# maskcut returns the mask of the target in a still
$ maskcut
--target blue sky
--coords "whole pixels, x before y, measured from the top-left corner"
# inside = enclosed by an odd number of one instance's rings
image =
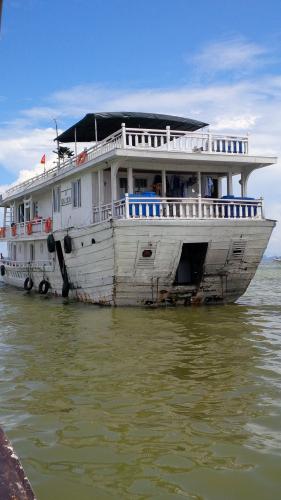
[[[0,81],[0,184],[3,189],[10,183],[23,178],[40,169],[39,161],[43,153],[47,153],[48,163],[52,164],[52,140],[54,136],[54,117],[58,120],[59,129],[63,130],[87,112],[109,110],[133,110],[162,112],[188,116],[209,122],[217,131],[249,132],[252,152],[281,155],[281,2],[269,0],[265,3],[258,0],[237,1],[219,0],[194,2],[187,0],[144,0],[140,2],[124,0],[4,0],[2,31],[0,41],[1,76]],[[265,196],[268,217],[280,218],[281,211],[280,187],[281,183],[280,164],[254,174],[250,183],[251,194]],[[268,252],[281,254],[281,233],[277,227]]]

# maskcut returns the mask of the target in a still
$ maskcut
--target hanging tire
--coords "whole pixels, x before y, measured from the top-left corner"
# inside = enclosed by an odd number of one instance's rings
[[[43,295],[47,294],[47,293],[50,288],[50,283],[46,280],[43,279],[39,284],[38,290],[39,292],[39,294]]]
[[[70,286],[69,282],[68,281],[64,281],[62,289],[62,296],[63,298],[67,298],[69,294]]]
[[[29,291],[33,288],[33,281],[31,277],[27,277],[24,282],[24,290]]]
[[[67,234],[64,238],[64,249],[65,253],[69,254],[70,253],[72,252],[72,240],[70,236],[68,235]]]
[[[53,234],[49,234],[47,238],[47,242],[48,252],[51,253],[55,252],[56,247],[55,242],[55,240]]]
[[[6,273],[5,269],[5,266],[3,265],[2,264],[0,268],[1,276],[5,276],[5,271]]]

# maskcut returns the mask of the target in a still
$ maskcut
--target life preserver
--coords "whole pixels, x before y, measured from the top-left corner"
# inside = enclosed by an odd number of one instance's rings
[[[3,265],[2,264],[0,268],[1,276],[4,276],[6,271],[5,270],[5,266]]]
[[[6,233],[6,229],[5,227],[1,227],[0,230],[0,236],[1,238],[5,238]]]
[[[72,240],[70,236],[68,235],[67,234],[64,238],[64,249],[65,253],[69,254],[70,253],[72,252]]]
[[[15,223],[14,226],[13,224],[11,228],[12,234],[12,236],[16,236],[17,234],[17,227]]]
[[[45,222],[45,232],[48,233],[51,231],[52,227],[52,221],[50,217],[48,217]]]
[[[47,280],[43,279],[39,284],[38,288],[39,294],[46,295],[51,285],[50,284]]]
[[[31,277],[27,277],[24,282],[24,290],[29,291],[33,288],[33,281]]]
[[[55,240],[53,234],[49,234],[47,238],[47,244],[48,252],[51,253],[55,252],[56,247],[55,244]]]
[[[82,164],[86,161],[88,156],[87,151],[83,151],[79,154],[78,155],[76,160],[77,166],[78,166]]]
[[[28,222],[27,225],[27,234],[30,235],[31,235],[33,231],[33,227],[31,222]]]

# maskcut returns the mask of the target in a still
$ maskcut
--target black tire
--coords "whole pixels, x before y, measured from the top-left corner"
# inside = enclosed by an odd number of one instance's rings
[[[55,242],[55,240],[53,234],[49,234],[47,238],[47,242],[48,252],[51,253],[55,252],[56,247]]]
[[[33,288],[33,282],[32,278],[28,277],[27,277],[24,282],[24,290],[29,291]]]
[[[39,294],[43,295],[47,294],[47,293],[50,288],[50,283],[46,280],[43,279],[39,284],[38,290],[39,292]]]
[[[1,272],[1,276],[5,276],[5,272],[7,272],[5,270],[5,266],[3,265],[1,265],[0,272]]]
[[[64,281],[62,289],[62,296],[63,298],[67,298],[69,294],[70,286],[68,281]]]
[[[67,234],[64,238],[64,250],[66,254],[68,254],[72,252],[72,240],[70,236],[68,235]]]

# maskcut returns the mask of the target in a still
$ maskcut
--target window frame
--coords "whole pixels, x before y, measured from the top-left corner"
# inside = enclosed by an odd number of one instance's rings
[[[72,207],[75,208],[81,208],[82,204],[81,187],[81,178],[79,178],[72,182]]]
[[[60,213],[61,209],[61,186],[55,186],[57,187],[53,188],[53,212],[56,213]]]

